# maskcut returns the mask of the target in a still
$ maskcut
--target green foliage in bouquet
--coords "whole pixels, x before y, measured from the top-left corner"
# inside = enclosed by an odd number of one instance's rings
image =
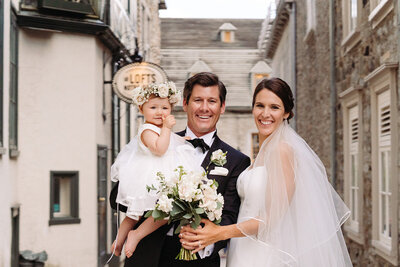
[[[152,217],[156,220],[162,220],[168,217],[168,223],[179,222],[178,226],[175,230],[175,234],[179,233],[183,225],[190,225],[194,230],[198,227],[202,218],[208,219],[218,225],[221,220],[222,210],[224,201],[222,195],[217,193],[218,182],[208,179],[204,171],[200,172],[186,172],[183,167],[179,166],[171,177],[166,178],[161,172],[157,173],[158,186],[147,186],[147,191],[157,190],[159,197],[154,209],[147,212],[144,217]],[[191,253],[182,247],[176,259],[187,260],[197,259],[196,255]]]

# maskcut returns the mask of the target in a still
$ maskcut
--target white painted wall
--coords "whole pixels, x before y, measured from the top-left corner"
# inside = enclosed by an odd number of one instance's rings
[[[97,266],[97,144],[110,145],[111,124],[110,86],[106,86],[107,119],[104,124],[102,117],[103,55],[104,48],[94,37],[80,34],[58,33],[25,29],[20,29],[19,67],[19,147],[21,153],[18,159],[18,170],[17,177],[19,190],[18,195],[21,205],[20,250],[29,249],[36,251],[46,250],[49,256],[48,266]],[[53,225],[49,227],[50,193],[50,171],[79,171],[79,210],[80,224]]]

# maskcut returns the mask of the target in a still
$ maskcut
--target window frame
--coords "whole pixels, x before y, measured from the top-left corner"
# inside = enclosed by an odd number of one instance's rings
[[[50,214],[49,225],[72,224],[78,224],[82,221],[79,217],[79,171],[50,171]],[[71,180],[70,204],[71,210],[71,216],[61,217],[54,217],[54,198],[55,182],[54,182],[57,177],[69,177]]]
[[[343,174],[344,178],[344,198],[345,202],[351,210],[351,188],[352,184],[351,167],[351,158],[352,154],[351,143],[351,129],[350,113],[351,109],[355,108],[357,109],[358,127],[357,162],[358,169],[357,176],[358,185],[357,209],[356,214],[358,215],[355,221],[351,217],[347,220],[344,226],[344,229],[350,238],[360,244],[365,243],[363,212],[364,204],[363,200],[364,186],[362,171],[363,161],[363,135],[362,96],[362,86],[355,86],[349,88],[340,94],[339,95],[343,109],[342,117],[343,121],[343,152],[344,170]]]
[[[370,15],[369,13],[368,19],[371,23],[373,29],[377,27],[386,17],[394,8],[393,0],[370,0]]]
[[[303,41],[306,42],[310,39],[316,28],[316,5],[315,0],[306,0],[306,27],[306,32]]]
[[[396,179],[390,179],[390,183],[389,188],[395,188],[392,193],[390,210],[389,210],[392,221],[392,229],[390,247],[380,240],[380,208],[379,203],[380,191],[379,193],[380,179],[379,157],[380,149],[379,138],[378,113],[379,109],[378,96],[384,92],[389,91],[390,118],[390,122],[393,126],[391,129],[391,137],[398,137],[397,120],[397,76],[398,62],[394,63],[385,63],[370,73],[364,80],[369,83],[371,102],[371,134],[372,190],[372,244],[376,253],[397,267],[398,261],[398,209],[399,202],[398,195],[398,178],[398,170],[397,166],[398,158],[398,142],[397,138],[390,138],[390,150],[392,151],[390,161],[390,174]]]
[[[361,40],[361,36],[359,28],[360,28],[360,23],[361,21],[360,16],[362,9],[362,5],[361,0],[356,0],[357,4],[357,13],[356,24],[354,28],[355,29],[350,29],[351,11],[350,4],[351,6],[351,1],[342,1],[342,15],[343,33],[341,47],[342,45],[343,54],[347,53],[358,44]]]

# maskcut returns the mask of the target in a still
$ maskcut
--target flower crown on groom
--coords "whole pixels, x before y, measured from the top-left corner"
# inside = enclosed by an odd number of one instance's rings
[[[149,100],[150,96],[153,95],[163,98],[167,98],[172,105],[180,101],[181,97],[181,92],[177,89],[175,85],[172,81],[168,81],[168,82],[156,84],[156,83],[145,85],[141,87],[140,86],[133,89],[132,93],[132,97],[133,103],[138,106],[142,105]]]

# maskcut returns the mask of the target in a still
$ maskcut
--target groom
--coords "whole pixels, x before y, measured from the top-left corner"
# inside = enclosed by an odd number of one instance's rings
[[[226,88],[216,75],[208,72],[203,72],[195,75],[186,81],[183,94],[183,108],[187,115],[187,128],[183,131],[176,134],[182,136],[189,136],[195,142],[192,142],[196,148],[196,160],[204,169],[209,165],[211,153],[219,149],[227,153],[227,162],[223,167],[227,169],[228,173],[211,172],[215,168],[215,164],[210,164],[209,168],[208,179],[215,179],[218,183],[218,193],[222,194],[224,198],[224,204],[221,225],[227,225],[236,223],[240,204],[240,200],[236,190],[236,182],[239,175],[242,171],[250,165],[250,158],[220,140],[216,132],[216,125],[220,116],[225,110]],[[181,247],[178,236],[172,233],[175,231],[172,225],[165,225],[141,240],[131,258],[125,260],[125,267],[134,267],[138,266],[149,267],[173,267],[177,266],[198,267],[220,267],[219,250],[226,246],[226,241],[222,241],[207,247],[200,253],[202,257],[194,261],[180,261],[174,259],[178,254]],[[135,227],[136,229],[141,222],[138,222]]]

